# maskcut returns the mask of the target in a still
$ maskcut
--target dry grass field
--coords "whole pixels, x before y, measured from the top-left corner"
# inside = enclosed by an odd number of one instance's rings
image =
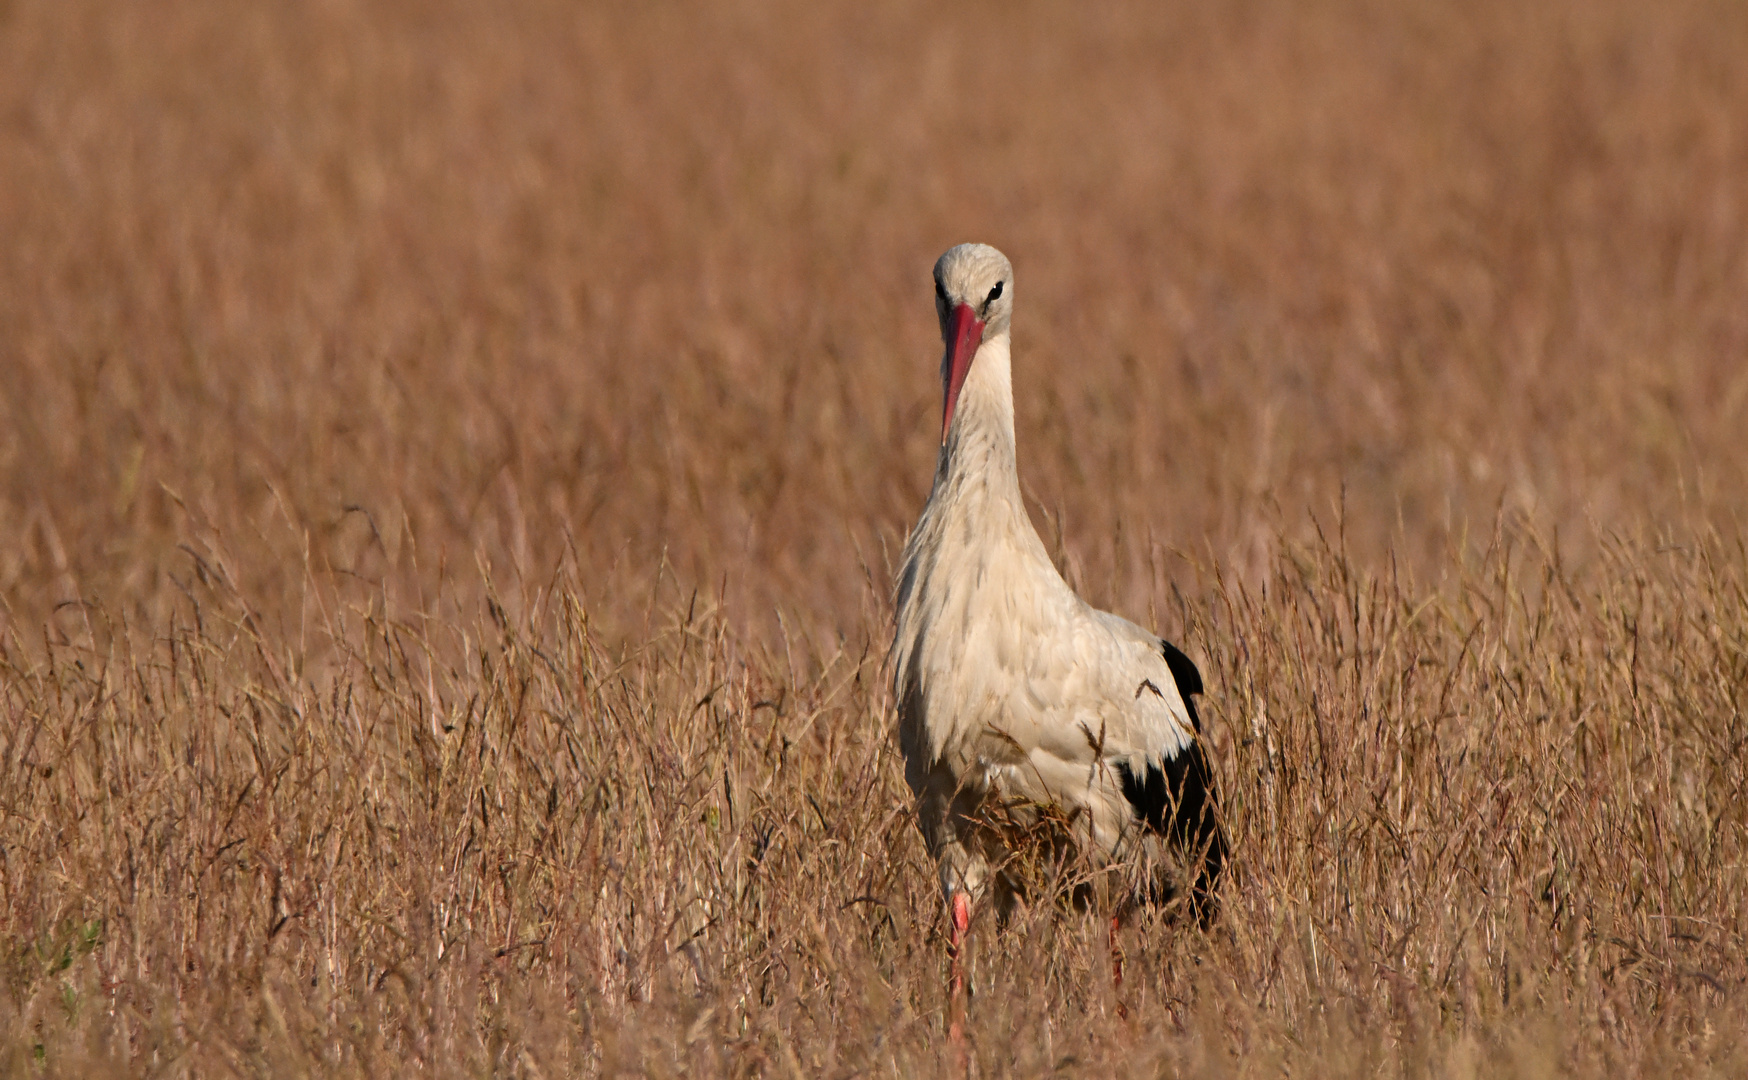
[[[320,0],[298,5],[0,0],[0,1076],[430,1076],[1743,1077],[1748,1057],[1748,7],[1730,0],[999,4]],[[1113,989],[1101,923],[1043,903],[1005,930],[974,924],[964,1059],[947,1045],[941,907],[898,767],[885,669],[891,563],[929,488],[941,404],[929,268],[943,248],[973,238],[1001,246],[1017,264],[1016,390],[1022,473],[1045,541],[1087,599],[1155,626],[1198,660],[1234,864],[1208,931],[1147,914],[1126,932],[1126,981]]]

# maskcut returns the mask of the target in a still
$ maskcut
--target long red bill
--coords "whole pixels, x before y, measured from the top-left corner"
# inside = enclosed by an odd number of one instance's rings
[[[948,349],[942,434],[942,443],[945,444],[961,389],[973,359],[980,345],[985,326],[969,304],[959,304],[951,314],[946,337]]]

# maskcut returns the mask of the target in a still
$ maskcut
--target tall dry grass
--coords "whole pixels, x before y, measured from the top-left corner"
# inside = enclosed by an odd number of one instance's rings
[[[1099,927],[1047,907],[974,935],[967,1066],[980,1075],[1741,1075],[1745,1062],[1744,842],[1748,420],[1748,13],[1733,3],[1089,5],[318,4],[290,7],[13,1],[0,7],[0,1065],[6,1075],[933,1074],[948,1069],[937,903],[892,754],[884,679],[888,563],[927,491],[938,390],[927,268],[951,242],[995,242],[1019,267],[1016,373],[1022,467],[1044,536],[1087,597],[1160,627],[1200,662],[1235,864],[1210,932],[1147,919],[1130,932],[1120,1019]]]

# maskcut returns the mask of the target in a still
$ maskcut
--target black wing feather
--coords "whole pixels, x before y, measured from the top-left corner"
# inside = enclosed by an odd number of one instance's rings
[[[1192,696],[1204,693],[1202,678],[1195,664],[1182,652],[1169,642],[1162,641],[1162,652],[1188,710],[1194,731],[1200,734],[1199,716]]]
[[[1115,766],[1123,792],[1144,827],[1169,839],[1174,845],[1203,861],[1191,893],[1194,906],[1204,923],[1212,918],[1214,890],[1227,858],[1227,844],[1217,817],[1215,783],[1199,738],[1174,757],[1161,756],[1159,764],[1149,761],[1139,776],[1125,763]],[[1192,696],[1203,693],[1203,682],[1194,662],[1169,642],[1162,642],[1162,652],[1188,711],[1195,731],[1200,734],[1199,716]]]

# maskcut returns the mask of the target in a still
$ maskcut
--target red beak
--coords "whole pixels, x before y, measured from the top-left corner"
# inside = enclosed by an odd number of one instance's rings
[[[973,359],[980,345],[985,326],[969,304],[959,304],[949,317],[946,339],[948,350],[945,367],[945,395],[942,434],[942,443],[945,444],[961,389]]]

